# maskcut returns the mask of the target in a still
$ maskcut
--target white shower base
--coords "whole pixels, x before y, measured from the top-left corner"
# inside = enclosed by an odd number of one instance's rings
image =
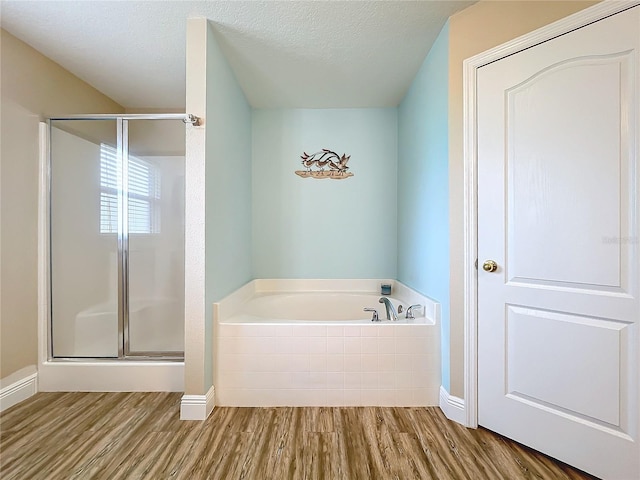
[[[46,361],[41,363],[38,369],[38,391],[50,392],[59,391],[141,392],[164,391],[180,392],[184,391],[184,362],[142,361]]]
[[[129,342],[131,351],[146,352],[182,352],[184,348],[184,314],[182,305],[173,298],[135,298],[130,300],[129,311]],[[59,355],[62,356],[93,357],[116,357],[118,353],[118,305],[114,302],[107,302],[90,307],[76,315],[74,333],[75,337],[73,355]]]

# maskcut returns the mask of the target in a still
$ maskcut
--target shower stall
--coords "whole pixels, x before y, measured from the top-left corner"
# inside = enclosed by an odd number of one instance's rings
[[[185,123],[194,121],[190,115],[105,115],[60,117],[48,119],[48,232],[49,284],[47,344],[49,360],[157,360],[182,361],[184,356],[184,227],[185,183]]]

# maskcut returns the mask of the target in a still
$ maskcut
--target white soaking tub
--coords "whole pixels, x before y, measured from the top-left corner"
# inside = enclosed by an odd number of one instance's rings
[[[438,304],[397,282],[374,280],[254,280],[214,305],[214,385],[217,405],[238,406],[325,406],[351,405],[424,406],[438,404],[440,381],[440,333]],[[388,297],[397,311],[399,304],[404,307],[397,321],[386,320],[385,307],[379,300],[380,283],[393,283],[392,296]],[[420,303],[423,308],[415,309],[415,319],[405,319],[406,306]],[[372,313],[363,311],[364,307],[377,309],[381,322],[371,322]]]
[[[381,294],[341,292],[304,292],[284,293],[271,292],[267,293],[258,293],[246,303],[238,314],[227,321],[243,323],[258,322],[292,323],[301,322],[322,322],[326,324],[363,323],[372,322],[372,313],[364,311],[364,308],[377,309],[380,321],[386,321],[385,306],[379,302]],[[423,315],[424,302],[422,307],[416,310],[416,318],[412,321],[407,322],[404,313],[398,315],[398,323],[425,323],[432,321]],[[409,302],[388,296],[396,311],[401,304],[403,312],[407,307]]]

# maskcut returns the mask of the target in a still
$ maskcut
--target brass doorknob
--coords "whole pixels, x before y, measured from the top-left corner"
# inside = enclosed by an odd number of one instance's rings
[[[483,270],[484,270],[488,272],[493,272],[497,270],[498,266],[496,262],[492,260],[488,260],[483,263]]]

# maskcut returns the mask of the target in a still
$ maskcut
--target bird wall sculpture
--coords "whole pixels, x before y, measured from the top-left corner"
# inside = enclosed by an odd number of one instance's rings
[[[325,178],[338,179],[344,179],[353,176],[353,173],[348,172],[349,168],[347,165],[351,156],[344,154],[340,156],[335,152],[328,149],[324,149],[312,154],[304,153],[300,156],[302,166],[307,170],[298,170],[294,173],[303,178],[314,178],[321,179]]]

